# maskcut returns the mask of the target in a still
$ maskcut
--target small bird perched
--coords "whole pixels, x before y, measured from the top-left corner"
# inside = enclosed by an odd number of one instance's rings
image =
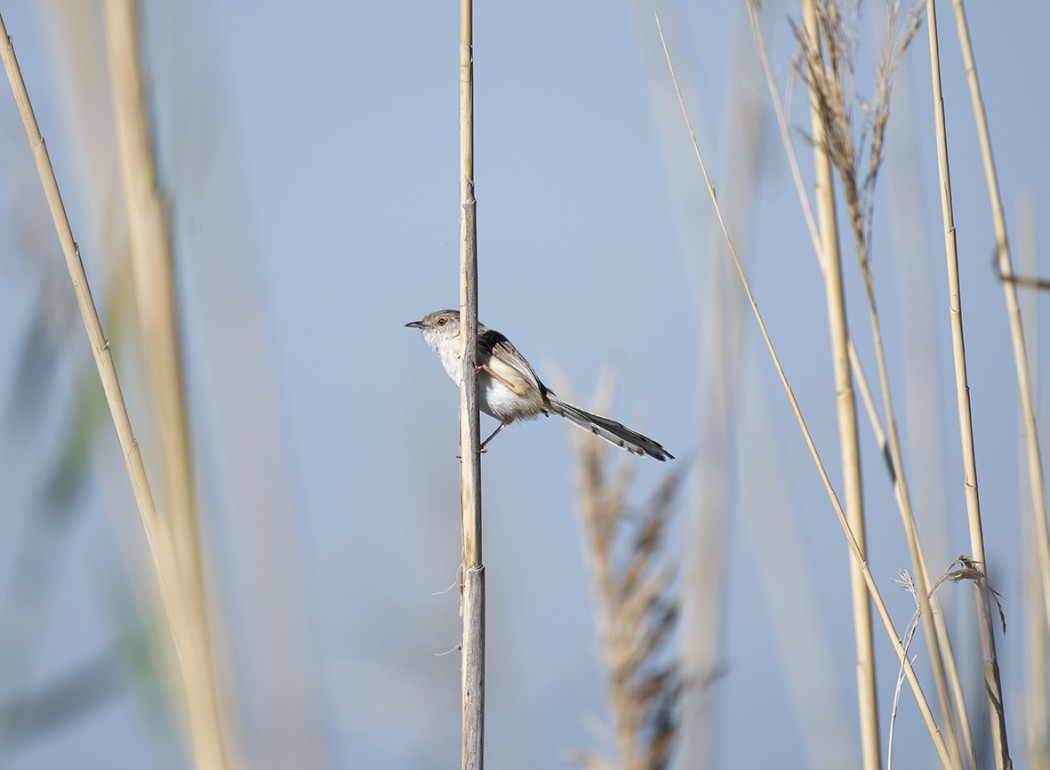
[[[481,450],[506,426],[518,419],[531,419],[541,415],[558,414],[584,429],[637,455],[648,455],[660,461],[675,458],[657,442],[610,419],[589,413],[560,399],[540,381],[530,364],[503,334],[478,324],[478,394],[480,410],[500,421],[500,425],[481,445]],[[462,343],[460,339],[460,314],[458,310],[440,310],[428,314],[418,321],[407,323],[406,327],[420,329],[427,344],[437,352],[449,377],[459,386],[462,378]]]

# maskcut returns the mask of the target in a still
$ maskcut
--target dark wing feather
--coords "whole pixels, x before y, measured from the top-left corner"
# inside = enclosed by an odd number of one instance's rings
[[[498,371],[505,365],[513,369],[516,374],[526,383],[534,384],[538,387],[546,403],[549,390],[540,380],[527,360],[504,335],[495,330],[479,326],[478,346],[479,364],[489,365]],[[499,363],[494,365],[492,359]]]

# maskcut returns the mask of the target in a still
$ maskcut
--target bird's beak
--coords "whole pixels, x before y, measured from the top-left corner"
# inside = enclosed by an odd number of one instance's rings
[[[424,324],[420,321],[414,321],[405,324],[405,327],[409,328],[413,328],[424,329]]]

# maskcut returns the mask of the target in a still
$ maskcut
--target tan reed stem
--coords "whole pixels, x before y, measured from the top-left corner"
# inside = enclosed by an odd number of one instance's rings
[[[1033,528],[1038,556],[1039,572],[1043,595],[1045,620],[1050,632],[1050,531],[1047,520],[1046,495],[1040,445],[1022,317],[1016,289],[1017,284],[1046,288],[1046,281],[1015,276],[996,168],[992,150],[989,125],[984,105],[963,0],[953,0],[958,36],[964,61],[981,150],[997,246],[997,253],[1011,335],[1027,458],[1029,483],[1032,502]]]
[[[869,311],[879,368],[881,390],[890,430],[890,438],[881,427],[860,361],[851,338],[848,342],[848,350],[853,373],[868,409],[869,418],[880,451],[886,459],[903,523],[915,574],[917,596],[934,678],[945,719],[945,729],[955,762],[962,763],[960,752],[964,752],[975,766],[974,751],[962,684],[947,628],[938,598],[929,591],[929,575],[910,500],[896,426],[895,413],[890,393],[877,313],[875,309],[873,290],[864,239],[858,237],[858,248],[865,250],[859,260],[864,274],[869,303]],[[790,132],[768,58],[765,42],[753,0],[749,0],[747,4],[751,24],[790,168],[815,253],[821,254],[820,240],[815,219],[805,189]],[[960,735],[955,736],[947,699],[945,676],[949,683]],[[963,740],[962,748],[956,745],[956,736]]]
[[[481,467],[477,378],[478,291],[477,282],[476,203],[474,193],[472,0],[461,0],[460,55],[460,133],[462,214],[461,219],[460,276],[461,316],[463,320],[462,351],[463,374],[460,395],[461,497],[463,553],[461,572],[463,628],[462,651],[462,770],[481,770],[483,765],[484,727],[485,584],[482,553]]]
[[[862,556],[866,560],[866,533],[855,398],[848,355],[849,339],[841,267],[841,255],[834,192],[832,165],[828,153],[823,111],[816,91],[811,87],[810,100],[815,172],[815,191],[822,247],[819,253],[825,285],[835,389],[847,519]],[[864,770],[878,770],[881,764],[877,695],[870,602],[859,564],[850,561],[850,574],[856,653],[856,679],[863,763]],[[820,52],[820,37],[814,0],[806,0],[803,5],[806,30],[823,67],[823,57]]]
[[[935,0],[927,0],[927,25],[929,33],[935,131],[938,153],[938,163],[949,287],[949,304],[958,412],[964,471],[964,487],[973,559],[987,576],[979,499],[963,327],[958,261],[953,216],[944,106],[941,85]],[[975,581],[974,586],[978,617],[977,621],[984,662],[984,677],[994,752],[999,768],[1012,768],[1008,746],[1004,706],[995,646],[994,631],[986,582]]]
[[[851,556],[861,566],[866,585],[907,678],[938,755],[945,767],[951,767],[951,761],[944,741],[911,663],[893,626],[892,620],[872,575],[861,553],[815,444],[773,345],[731,238],[701,153],[688,115],[659,20],[657,15],[656,21],[665,55],[688,133],[734,265],[779,378],[791,405],[793,412],[847,542]]]

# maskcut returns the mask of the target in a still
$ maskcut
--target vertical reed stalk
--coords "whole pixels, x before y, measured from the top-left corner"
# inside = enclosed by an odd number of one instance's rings
[[[866,539],[856,407],[848,353],[848,333],[841,270],[841,258],[831,162],[828,155],[822,108],[816,91],[811,88],[811,121],[813,133],[817,209],[822,237],[821,260],[823,267],[831,343],[847,518],[862,558],[866,560]],[[857,691],[864,770],[878,770],[881,764],[877,697],[870,603],[859,564],[850,561],[850,572],[855,634]],[[820,37],[814,0],[806,0],[804,7],[805,27],[822,65],[823,59],[819,52]]]
[[[972,557],[986,576],[988,572],[985,556],[979,500],[963,328],[958,261],[953,217],[944,107],[941,88],[935,0],[927,0],[927,23],[929,34],[934,115],[949,288],[949,304],[959,421],[964,469],[964,487],[971,543]],[[978,617],[977,621],[984,662],[984,680],[990,720],[994,754],[998,768],[1012,768],[1008,745],[1005,714],[995,647],[994,632],[986,581],[975,581],[974,586]],[[1005,237],[1000,243],[1000,254],[1005,243]]]
[[[861,268],[865,278],[873,336],[879,366],[880,384],[889,427],[888,439],[880,424],[861,365],[852,342],[848,342],[851,365],[862,397],[867,405],[871,424],[881,454],[886,457],[908,543],[917,585],[916,591],[934,678],[945,719],[945,729],[954,760],[961,765],[961,751],[975,767],[972,739],[962,686],[947,627],[936,595],[929,591],[929,575],[910,500],[883,351],[880,328],[874,302],[873,286],[868,265],[866,240],[855,228]],[[813,247],[819,258],[822,251],[819,233],[802,178],[799,164],[772,71],[754,0],[748,0],[747,8],[783,143]],[[879,89],[883,99],[888,99],[890,73],[896,56],[904,49],[894,49],[893,24],[880,70]],[[957,737],[949,709],[947,678],[959,725]],[[857,175],[854,171],[847,175],[855,185]],[[858,195],[847,196],[855,208]],[[838,110],[827,110],[845,116],[843,104]],[[961,739],[963,745],[958,747],[956,738]],[[828,75],[820,75],[826,83]],[[859,221],[855,215],[851,221]]]
[[[876,442],[883,456],[889,458],[889,471],[894,480],[894,491],[903,522],[915,573],[914,593],[918,609],[918,618],[923,623],[931,669],[940,701],[945,724],[946,740],[952,753],[954,767],[977,767],[965,697],[952,644],[939,600],[930,587],[929,572],[919,538],[907,488],[903,480],[901,451],[894,427],[890,430],[894,438],[888,439],[879,419],[864,377],[858,374],[857,380]],[[862,368],[852,346],[850,352],[854,370],[859,373]],[[956,732],[949,708],[953,704],[959,728]],[[889,423],[893,425],[893,409],[888,407]],[[964,766],[963,756],[970,764]],[[887,757],[888,766],[893,757]]]
[[[191,622],[187,630],[195,647],[202,691],[192,696],[202,699],[189,707],[215,725],[224,755],[229,756],[213,649],[206,593],[190,435],[188,425],[175,290],[171,233],[163,197],[157,186],[140,55],[138,7],[136,0],[108,0],[104,10],[118,147],[130,233],[130,250],[142,349],[149,376],[153,403],[158,415],[167,494],[165,507]]]
[[[463,553],[461,578],[463,626],[462,653],[462,770],[480,770],[483,766],[484,722],[485,583],[482,556],[482,525],[479,417],[477,394],[477,337],[478,315],[476,218],[476,201],[474,195],[473,120],[472,0],[461,0],[460,59],[460,131],[462,215],[461,220],[460,279],[461,317],[463,321],[462,382],[460,393],[461,498]]]
[[[1047,521],[1046,495],[1039,439],[1023,325],[1015,281],[1003,280],[1003,288],[1011,334],[1023,427],[1022,434],[1026,440],[1029,485],[1032,502],[1033,525],[1044,605],[1045,620],[1050,631],[1050,532]],[[1004,211],[991,144],[990,134],[966,17],[962,0],[953,0],[958,35],[969,85],[973,110],[981,149],[996,240],[1000,275],[1006,278],[1013,277],[1013,262],[1008,240]]]
[[[80,254],[71,229],[52,164],[39,128],[6,26],[0,15],[0,53],[23,123],[65,259],[127,469],[142,526],[156,574],[158,586],[179,666],[183,688],[177,695],[185,698],[184,712],[188,719],[196,765],[202,768],[223,768],[225,763],[218,723],[193,706],[209,702],[208,684],[202,681],[198,650],[191,631],[192,617],[183,585],[178,573],[178,561],[170,529],[157,512],[148,479],[123,398],[111,351],[100,321]]]
[[[689,137],[732,260],[762,337],[806,444],[847,542],[851,556],[860,567],[867,588],[911,688],[940,760],[945,767],[951,767],[951,758],[910,660],[898,634],[872,575],[862,554],[847,520],[842,506],[834,489],[768,332],[731,238],[702,155],[679,87],[672,60],[657,16],[656,23],[677,98]]]

